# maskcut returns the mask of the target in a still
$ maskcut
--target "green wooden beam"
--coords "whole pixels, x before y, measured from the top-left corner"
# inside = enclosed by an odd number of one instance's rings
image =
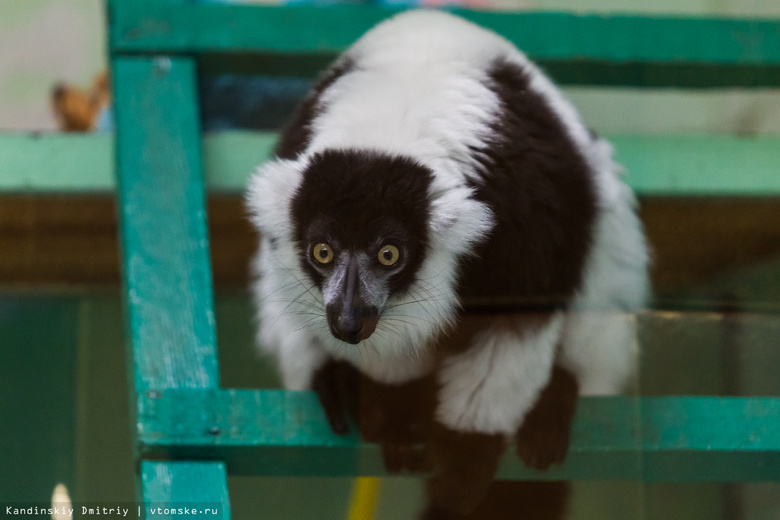
[[[674,86],[704,87],[780,85],[780,20],[659,17],[527,12],[522,13],[488,12],[452,9],[458,14],[502,34],[548,69],[554,78],[560,83],[645,86],[655,87]],[[213,68],[241,53],[254,53],[263,70],[285,74],[312,74],[376,23],[396,13],[398,9],[353,5],[319,6],[179,5],[150,0],[109,0],[112,53],[193,53],[203,55]],[[239,68],[246,69],[248,61],[238,57]]]
[[[780,194],[780,139],[774,136],[768,137],[744,138],[728,136],[614,136],[608,137],[615,147],[617,162],[623,165],[628,173],[626,180],[638,194],[651,196],[732,196],[756,196]]]
[[[136,392],[141,393],[150,388],[213,388],[219,385],[209,247],[207,230],[195,66],[193,60],[182,58],[135,58],[119,57],[112,60],[117,130],[116,153],[124,282],[128,315],[128,342],[131,358],[130,369]]]
[[[773,136],[749,138],[700,135],[652,136],[617,135],[608,137],[615,145],[618,161],[629,171],[626,180],[640,195],[656,196],[780,196],[780,176],[776,173],[780,161],[780,138]],[[0,192],[80,192],[111,192],[116,186],[112,157],[113,139],[105,135],[62,135],[0,134]],[[270,157],[276,138],[273,133],[231,131],[204,136],[202,153],[207,186],[210,192],[240,193],[244,190],[248,177],[258,165]]]
[[[244,192],[249,177],[260,164],[272,157],[277,138],[276,133],[266,132],[225,132],[207,135],[204,140],[203,162],[206,174],[206,183],[210,191],[223,192]]]
[[[454,12],[500,33],[535,56],[564,59],[578,57],[609,61],[630,61],[780,64],[780,20],[744,19],[686,18],[527,12],[523,13],[490,12],[455,9]],[[133,52],[197,52],[217,50],[232,52],[271,52],[311,54],[332,54],[342,51],[376,23],[396,13],[398,9],[351,5],[319,7],[309,6],[262,6],[166,3],[155,0],[110,0],[111,48],[114,53]]]
[[[0,192],[89,193],[106,193],[116,190],[116,178],[114,162],[114,136],[107,134],[80,134],[58,133],[41,134],[23,133],[0,133]],[[270,157],[276,141],[276,133],[230,131],[205,136],[202,153],[207,185],[212,191],[242,191],[249,176],[259,164]]]
[[[114,136],[103,134],[50,133],[43,134],[0,133],[0,191],[7,192],[17,191],[86,192],[105,192],[115,189],[114,166]]]
[[[142,461],[140,470],[141,484],[145,502],[137,506],[142,509],[140,518],[156,518],[169,519],[184,518],[216,520],[230,520],[231,514],[227,484],[227,474],[224,464],[217,462],[182,462],[160,461]]]
[[[575,422],[571,449],[566,463],[545,473],[527,469],[512,453],[504,457],[500,471],[501,478],[524,479],[626,479],[652,481],[780,481],[780,398],[665,397],[581,398]],[[231,474],[352,476],[384,474],[378,447],[358,441],[355,435],[340,437],[331,433],[315,396],[310,393],[267,390],[166,390],[140,396],[138,435],[144,456],[155,457],[218,459],[226,461]]]

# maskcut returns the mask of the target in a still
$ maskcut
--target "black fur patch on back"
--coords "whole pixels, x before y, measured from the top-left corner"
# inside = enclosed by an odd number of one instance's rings
[[[490,85],[502,103],[500,115],[492,125],[495,138],[485,149],[475,150],[482,163],[480,178],[473,182],[475,198],[488,204],[496,216],[497,224],[487,240],[478,247],[472,259],[466,261],[461,280],[462,297],[465,301],[510,303],[517,306],[551,310],[564,307],[580,285],[596,216],[596,196],[588,165],[566,131],[564,124],[553,111],[544,97],[529,88],[529,74],[517,65],[498,59],[489,70]]]
[[[402,292],[413,282],[428,248],[428,222],[430,215],[430,205],[427,194],[434,175],[429,169],[408,158],[386,155],[380,152],[361,150],[328,150],[314,156],[303,175],[303,179],[291,203],[291,217],[294,227],[294,239],[300,246],[302,267],[315,283],[321,283],[321,276],[306,260],[310,243],[320,240],[355,250],[376,250],[387,242],[400,246],[407,252],[403,269],[390,278],[390,293]]]
[[[299,104],[289,122],[281,134],[275,149],[275,156],[282,159],[293,159],[306,148],[311,138],[311,123],[322,110],[320,99],[324,91],[328,89],[334,82],[344,75],[354,70],[354,63],[350,58],[346,57],[340,59],[329,68],[325,72],[316,82],[311,91],[303,101]]]

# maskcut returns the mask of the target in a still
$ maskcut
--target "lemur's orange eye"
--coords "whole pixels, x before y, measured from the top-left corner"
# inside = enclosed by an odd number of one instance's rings
[[[381,247],[378,254],[378,259],[381,264],[385,266],[391,266],[395,265],[398,261],[400,257],[400,253],[397,247],[390,245],[386,245]]]
[[[326,264],[330,263],[333,259],[333,252],[331,248],[328,244],[322,243],[318,243],[313,247],[312,252],[314,259],[318,262],[322,264]]]

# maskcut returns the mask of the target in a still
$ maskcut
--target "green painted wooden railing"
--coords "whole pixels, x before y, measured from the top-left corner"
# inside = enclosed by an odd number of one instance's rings
[[[638,194],[649,196],[774,196],[780,193],[780,136],[744,137],[701,135],[612,135],[607,137],[615,147],[618,161],[627,169],[626,180]],[[111,135],[29,134],[0,134],[0,192],[110,192],[117,188],[113,154],[114,139]],[[228,131],[203,136],[202,155],[207,190],[214,192],[241,193],[245,187],[248,177],[258,165],[269,157],[276,139],[275,133]]]
[[[504,478],[539,480],[581,479],[684,482],[695,481],[778,481],[780,475],[780,400],[771,398],[646,397],[582,398],[578,409],[570,453],[563,465],[544,472],[528,469],[513,455],[504,457],[499,475]],[[362,443],[354,436],[339,437],[331,433],[314,395],[302,392],[234,390],[212,391],[172,389],[143,394],[139,401],[139,440],[145,455],[153,458],[172,456],[177,459],[212,459],[225,461],[232,475],[311,475],[328,476],[385,475],[380,452],[376,445]]]
[[[185,501],[200,497],[227,503],[226,472],[270,474],[381,474],[376,448],[330,434],[312,394],[221,389],[219,384],[205,207],[204,169],[212,188],[239,189],[250,168],[269,154],[270,141],[266,136],[237,134],[201,138],[197,114],[196,64],[215,70],[260,69],[274,73],[309,72],[321,66],[373,24],[394,11],[367,7],[268,7],[189,4],[182,0],[108,0],[109,42],[115,94],[117,131],[115,146],[128,321],[128,343],[134,382],[132,389],[139,459],[156,459],[140,464],[140,488],[144,501]],[[780,86],[780,21],[581,16],[537,13],[516,14],[458,11],[464,16],[501,32],[538,60],[562,83],[654,87]],[[562,467],[546,475],[533,473],[508,456],[500,472],[507,478],[620,478],[656,480],[780,480],[780,400],[773,398],[583,398],[576,420],[571,456]],[[615,137],[620,161],[629,167],[634,188],[647,193],[777,195],[780,185],[774,173],[778,153],[775,139],[739,139],[723,137]],[[86,179],[86,188],[113,186],[95,162]],[[56,136],[37,140],[18,136],[19,147],[63,147]],[[76,142],[105,159],[111,140],[100,138]],[[6,189],[25,189],[42,183],[21,172],[12,177]],[[62,181],[65,187],[78,190],[85,186]],[[25,154],[21,162],[40,160]],[[170,456],[183,462],[159,461]]]
[[[454,9],[458,14],[502,34],[547,68],[559,83],[614,85],[707,87],[780,85],[780,34],[777,21],[757,20],[699,19],[626,16],[582,16],[560,13],[496,13]],[[110,0],[111,28],[110,45],[113,52],[129,53],[194,54],[210,56],[209,64],[216,67],[236,65],[262,68],[277,73],[304,72],[320,67],[377,22],[396,11],[364,6],[341,6],[337,8],[232,6],[208,4],[188,5],[184,2],[162,2],[154,0]],[[245,60],[231,60],[236,53],[260,54],[254,65]]]

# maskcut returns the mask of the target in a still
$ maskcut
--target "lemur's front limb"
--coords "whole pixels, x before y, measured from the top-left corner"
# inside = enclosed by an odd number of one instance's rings
[[[436,401],[437,383],[434,374],[402,384],[382,384],[363,376],[360,387],[360,404],[358,421],[364,440],[381,443],[384,463],[388,472],[397,473],[405,470],[417,472],[427,469],[424,448],[431,434],[432,419]]]
[[[381,444],[385,467],[390,474],[407,470],[418,473],[426,468],[423,448],[429,437],[436,400],[437,383],[434,374],[400,384],[390,384],[380,383],[362,374],[350,364],[344,361],[328,360],[314,375],[312,388],[317,394],[333,431],[342,435],[349,431],[348,415],[356,423],[364,440]]]
[[[330,359],[314,373],[312,384],[312,390],[316,393],[333,432],[339,435],[346,435],[349,431],[348,417],[356,418],[358,411],[359,390],[361,376],[359,372],[347,362]]]
[[[430,447],[435,473],[429,484],[431,507],[463,513],[471,512],[484,497],[494,477],[501,454],[520,428],[523,448],[519,451],[525,462],[538,468],[560,459],[561,442],[568,442],[568,434],[550,445],[536,433],[547,430],[547,423],[543,421],[548,412],[534,409],[536,404],[543,409],[552,404],[551,396],[559,391],[542,392],[550,380],[557,345],[564,318],[559,314],[544,318],[500,320],[474,334],[468,349],[445,360],[439,375],[441,387],[434,431]],[[528,430],[522,430],[521,425],[526,417],[533,419]],[[557,388],[563,380],[557,375],[552,380]]]
[[[540,395],[534,406],[526,416],[517,433],[516,440],[517,454],[527,465],[536,469],[545,470],[554,464],[559,464],[564,461],[568,452],[572,424],[579,392],[579,386],[576,378],[570,371],[554,365],[550,380]]]

